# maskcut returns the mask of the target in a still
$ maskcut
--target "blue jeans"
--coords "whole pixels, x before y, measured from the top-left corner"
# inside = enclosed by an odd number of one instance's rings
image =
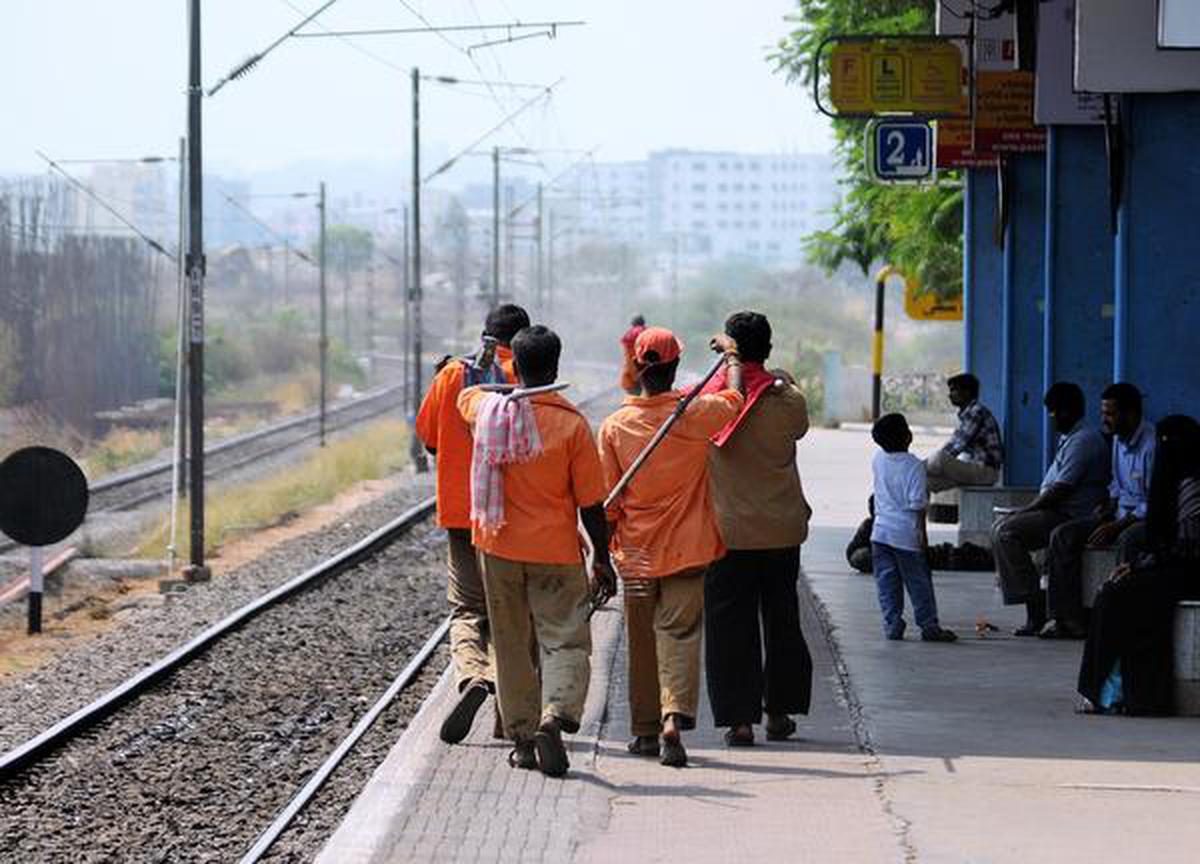
[[[899,549],[885,544],[872,542],[873,564],[879,602],[884,621],[884,633],[890,638],[899,638],[904,632],[904,592],[906,589],[912,604],[917,625],[923,631],[939,628],[939,624],[931,572],[923,552]]]

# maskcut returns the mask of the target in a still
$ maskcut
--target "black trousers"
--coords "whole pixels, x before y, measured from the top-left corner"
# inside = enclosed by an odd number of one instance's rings
[[[708,694],[718,728],[760,723],[764,708],[768,714],[807,714],[810,705],[812,684],[812,659],[801,630],[797,590],[800,550],[799,546],[777,549],[755,550],[729,550],[724,558],[710,566],[705,578],[705,655]]]

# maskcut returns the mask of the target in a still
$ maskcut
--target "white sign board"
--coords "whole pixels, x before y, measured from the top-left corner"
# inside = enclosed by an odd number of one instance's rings
[[[1076,42],[1074,84],[1076,90],[1097,93],[1175,92],[1200,90],[1200,52],[1158,50],[1157,0],[1076,0]]]
[[[1200,48],[1200,4],[1193,0],[1158,0],[1158,44],[1160,48],[1181,49],[1193,49]]]
[[[1075,0],[1041,0],[1037,22],[1035,98],[1034,117],[1037,124],[1083,125],[1104,123],[1104,101],[1101,95],[1075,92],[1073,86],[1073,63]]]
[[[994,18],[977,18],[976,23],[974,68],[985,71],[1007,71],[1017,69],[1016,16],[1009,11]],[[981,4],[977,0],[943,0],[937,5],[936,20],[936,35],[943,36],[966,37],[971,17]]]

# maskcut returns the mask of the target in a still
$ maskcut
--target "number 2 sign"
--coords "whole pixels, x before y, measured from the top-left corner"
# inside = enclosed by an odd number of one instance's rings
[[[907,120],[877,120],[868,125],[866,155],[868,172],[876,181],[888,183],[917,183],[931,181],[934,177],[934,130],[928,122]]]

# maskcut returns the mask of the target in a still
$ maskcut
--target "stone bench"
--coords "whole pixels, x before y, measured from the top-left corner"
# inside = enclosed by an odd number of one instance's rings
[[[1082,606],[1088,609],[1092,608],[1095,600],[1104,583],[1112,573],[1117,564],[1117,551],[1115,547],[1097,548],[1085,547],[1082,552]]]
[[[1177,605],[1174,618],[1174,669],[1176,713],[1185,716],[1200,716],[1200,601],[1180,601]]]
[[[991,529],[996,516],[995,508],[1019,508],[1031,502],[1039,492],[1035,487],[995,486],[967,486],[959,488],[959,518],[958,541],[960,545],[968,542],[991,549]]]

